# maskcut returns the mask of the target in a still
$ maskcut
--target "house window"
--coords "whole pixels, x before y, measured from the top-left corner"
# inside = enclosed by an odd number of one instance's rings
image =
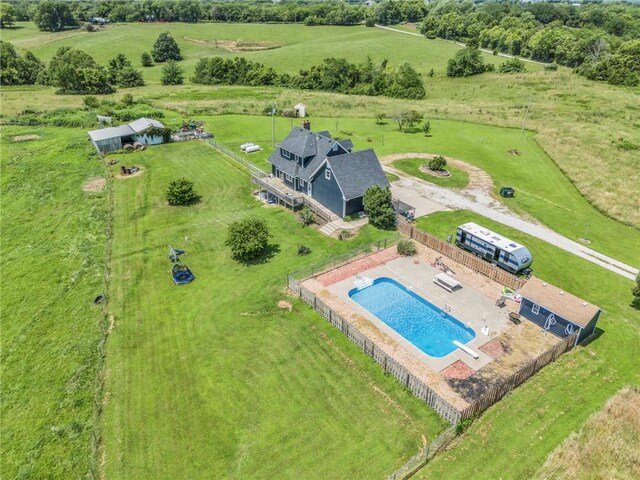
[[[281,153],[284,158],[291,159],[291,153],[283,149],[281,149]]]
[[[291,176],[287,174],[285,175],[286,181],[290,182],[294,181],[293,180],[292,176]]]
[[[540,306],[537,304],[533,304],[531,310],[533,314],[537,315],[539,314]]]
[[[327,180],[331,180],[331,170],[327,169],[325,171],[325,177]]]

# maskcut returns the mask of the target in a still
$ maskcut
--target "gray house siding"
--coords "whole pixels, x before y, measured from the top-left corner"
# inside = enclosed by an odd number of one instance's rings
[[[352,199],[348,201],[347,200],[345,216],[346,215],[348,215],[362,211],[363,211],[363,197],[357,197],[359,198]]]
[[[343,206],[342,193],[332,173],[330,179],[326,179],[325,174],[327,166],[326,165],[321,168],[312,181],[312,197],[333,212],[341,217],[343,216]]]
[[[570,323],[573,327],[573,331],[583,330],[579,333],[578,342],[589,336],[594,331],[597,320],[597,315],[589,322],[588,326],[584,328],[557,314],[549,310],[542,305],[538,305],[538,313],[534,313],[534,302],[527,298],[523,298],[519,310],[520,315],[524,317],[538,325],[542,328],[544,328],[550,315],[554,315],[556,323],[548,329],[549,331],[562,338],[571,334],[567,331],[567,327]]]

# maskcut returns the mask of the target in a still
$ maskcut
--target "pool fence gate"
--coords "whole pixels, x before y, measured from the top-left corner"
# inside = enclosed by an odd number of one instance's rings
[[[521,278],[478,257],[461,249],[455,245],[440,239],[435,236],[416,227],[399,215],[397,218],[397,227],[400,232],[406,236],[440,253],[456,262],[477,272],[507,287],[517,290],[521,288],[526,282],[526,278]]]

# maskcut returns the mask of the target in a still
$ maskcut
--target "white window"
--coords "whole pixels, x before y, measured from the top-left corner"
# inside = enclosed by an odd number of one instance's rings
[[[292,176],[291,176],[287,174],[284,176],[286,177],[286,181],[290,182],[294,181],[293,180]]]
[[[533,304],[531,310],[533,314],[537,315],[539,314],[540,306],[537,304]]]
[[[329,170],[328,167],[325,171],[325,177],[327,180],[331,180],[331,170]]]
[[[283,149],[281,149],[282,156],[285,158],[290,159],[291,157],[291,153]]]

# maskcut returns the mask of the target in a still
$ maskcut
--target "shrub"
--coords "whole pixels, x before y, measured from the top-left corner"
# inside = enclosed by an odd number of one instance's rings
[[[399,255],[408,256],[414,255],[416,253],[416,249],[415,245],[411,240],[405,239],[401,239],[397,245],[397,252]]]
[[[431,131],[431,125],[429,121],[425,121],[423,124],[422,129],[425,136],[429,136]]]
[[[151,56],[149,52],[143,52],[141,55],[141,63],[143,67],[149,67],[153,66],[153,61]]]
[[[445,158],[442,156],[437,156],[430,160],[428,164],[430,170],[437,171],[444,171],[446,166],[447,166],[447,162]]]
[[[633,287],[632,292],[633,299],[632,300],[632,305],[637,308],[640,308],[640,274],[638,274],[636,278],[636,285]]]
[[[447,70],[447,76],[454,77],[465,77],[485,72],[491,70],[491,66],[484,63],[480,51],[476,48],[467,47],[461,50],[460,50],[448,61]]]
[[[134,97],[129,93],[128,93],[124,95],[121,100],[121,103],[126,106],[130,106],[134,104]]]
[[[500,73],[508,74],[525,72],[525,63],[521,60],[517,58],[511,58],[500,65],[499,70]]]
[[[547,71],[557,71],[558,67],[558,65],[554,63],[550,63],[552,64],[548,64],[544,65],[544,70]]]
[[[184,73],[182,68],[173,60],[169,60],[163,68],[162,72],[161,83],[164,85],[179,85],[183,84],[184,78]]]
[[[396,220],[395,212],[393,208],[392,201],[391,192],[389,188],[383,188],[378,185],[374,185],[365,192],[364,199],[364,209],[365,213],[369,218],[369,223],[375,227],[385,229],[390,229],[394,228]]]
[[[225,241],[225,245],[231,248],[233,258],[244,262],[253,260],[262,255],[267,247],[270,233],[265,220],[255,217],[249,217],[244,219],[236,221],[230,224],[227,230],[227,237]]]
[[[182,177],[177,179],[171,180],[168,185],[166,191],[166,199],[170,205],[187,205],[195,202],[199,197],[194,188],[194,182],[186,178]]]
[[[99,108],[100,104],[100,100],[97,97],[93,96],[86,96],[82,99],[84,104],[87,109],[95,109]]]
[[[312,211],[307,207],[306,206],[300,211],[299,216],[300,220],[304,226],[307,226],[314,222],[314,215]]]
[[[347,240],[352,237],[352,232],[349,230],[345,230],[347,229],[343,230],[342,230],[339,235],[339,240]]]
[[[298,255],[307,255],[307,254],[311,253],[311,248],[303,244],[300,244],[297,251]]]

